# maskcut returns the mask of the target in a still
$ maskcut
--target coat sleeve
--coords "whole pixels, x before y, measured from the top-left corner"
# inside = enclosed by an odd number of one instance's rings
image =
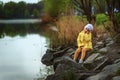
[[[77,43],[78,47],[82,46],[83,37],[82,36],[80,32],[77,39]]]
[[[89,44],[89,48],[93,49],[92,48],[92,35],[90,35],[89,43],[87,44]]]

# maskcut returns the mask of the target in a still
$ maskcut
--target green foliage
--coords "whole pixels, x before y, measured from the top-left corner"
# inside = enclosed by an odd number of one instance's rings
[[[59,13],[63,13],[63,12],[67,11],[68,7],[69,9],[70,4],[70,0],[43,0],[44,2],[44,11],[49,14],[49,15],[53,17],[57,17]]]
[[[108,21],[108,16],[107,16],[104,14],[97,14],[96,19],[96,24],[99,25],[103,23],[101,22],[105,22]]]
[[[38,18],[40,14],[41,10],[43,6],[42,1],[37,3],[31,4],[30,3],[28,4],[23,1],[21,1],[17,3],[12,1],[5,3],[4,4],[1,0],[0,3],[0,19],[7,19],[22,18],[32,18],[30,17],[34,18]],[[34,16],[31,15],[35,14],[34,15]]]
[[[120,16],[120,12],[114,14],[115,16],[115,18],[118,24],[120,25],[120,18],[119,20]],[[119,27],[120,27],[120,26],[119,25]]]
[[[25,2],[22,1],[18,3],[17,6],[17,14],[19,14],[18,17],[24,17],[24,16],[27,6]]]
[[[39,17],[39,11],[36,9],[34,9],[33,12],[33,14],[35,18]]]
[[[3,4],[4,3],[0,2],[0,18],[3,18],[3,13],[4,15],[3,8]]]
[[[94,0],[94,3],[93,4],[95,9],[95,13],[104,13],[106,8],[106,1],[104,0]]]
[[[25,18],[28,18],[30,14],[28,10],[26,9],[24,14]]]
[[[12,2],[9,2],[4,5],[5,15],[6,17],[11,18],[15,16],[16,16],[17,9],[16,8],[17,4],[16,3],[11,1]]]

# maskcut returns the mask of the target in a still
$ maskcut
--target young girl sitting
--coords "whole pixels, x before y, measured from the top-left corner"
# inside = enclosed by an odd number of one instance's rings
[[[77,40],[78,47],[75,52],[74,57],[75,62],[78,58],[78,56],[81,52],[81,56],[79,62],[79,63],[83,63],[84,59],[86,55],[86,53],[87,51],[92,49],[92,37],[91,33],[93,30],[93,25],[91,24],[87,24],[84,28],[84,30],[79,33]]]

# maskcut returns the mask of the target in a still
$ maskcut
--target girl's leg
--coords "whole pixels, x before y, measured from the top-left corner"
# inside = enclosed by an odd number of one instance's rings
[[[77,60],[78,56],[80,53],[82,49],[80,47],[76,49],[78,50],[75,51],[74,57],[74,60]]]
[[[81,56],[80,61],[83,61],[86,55],[86,53],[89,49],[90,51],[90,48],[84,48],[83,47]]]

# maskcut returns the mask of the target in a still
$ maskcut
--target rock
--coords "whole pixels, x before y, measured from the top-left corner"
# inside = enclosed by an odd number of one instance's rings
[[[108,51],[108,47],[104,47],[106,48],[102,48],[98,51],[101,53],[107,53]]]
[[[57,74],[54,74],[47,76],[48,77],[44,80],[61,80],[62,78]]]
[[[86,72],[81,72],[77,74],[76,78],[78,78],[75,80],[84,80],[88,77],[96,74],[96,72],[92,72],[91,70],[90,72],[84,71]]]
[[[54,76],[53,78],[52,76],[52,80],[56,80],[57,79],[56,78],[56,77],[60,78],[58,79],[57,80],[83,80],[88,77],[96,74],[96,72],[89,71],[85,69],[83,65],[76,63],[74,60],[67,56],[63,56],[63,57],[58,58],[53,62],[59,63],[56,68]],[[55,77],[55,75],[60,75],[58,76]]]
[[[120,54],[120,50],[119,49],[117,53]]]
[[[48,49],[46,52],[46,54],[44,54],[41,60],[42,63],[48,66],[52,65],[53,63],[53,52],[52,51]]]
[[[83,68],[86,70],[92,70],[94,67],[93,63],[84,63]]]
[[[93,71],[99,70],[103,69],[106,65],[110,64],[110,59],[108,58],[102,57],[104,58],[104,62],[103,60],[100,64],[96,65],[98,66],[94,68]],[[101,57],[100,59],[96,59],[98,60],[102,59]]]
[[[100,56],[100,53],[96,53],[94,54],[93,54],[89,57],[86,59],[84,63],[93,63],[96,58]]]
[[[64,64],[66,67],[67,69],[67,66],[70,67],[78,69],[80,67],[74,60],[67,56],[62,56],[64,57],[56,58],[54,61],[55,65],[56,63],[62,65],[60,64]],[[57,68],[58,68],[58,67],[57,66]],[[62,68],[62,70],[63,70],[63,69]]]
[[[71,48],[69,49],[65,52],[70,53],[76,50],[72,48]]]
[[[68,47],[64,49],[59,51],[54,52],[53,57],[54,55],[54,58],[63,56],[66,52],[69,48],[70,50],[70,47]]]
[[[120,76],[116,76],[111,79],[113,80],[120,80]]]
[[[96,58],[95,61],[96,61],[106,58],[105,56],[100,56]]]
[[[53,64],[54,62],[54,70],[56,70],[56,68],[57,68],[59,64],[65,64],[67,67],[67,65],[74,66],[74,67],[79,65],[74,61],[74,60],[67,56],[62,56],[64,57],[59,57],[55,59],[54,58]]]
[[[53,75],[55,77],[52,77],[52,80],[76,80],[76,75],[75,77],[76,71],[77,73],[79,69],[80,70],[82,66],[76,63],[74,60],[67,56],[62,56],[64,57],[61,57],[54,59],[54,63],[58,64],[57,65],[55,70],[55,74]],[[54,75],[58,75],[59,76],[56,76]],[[58,79],[55,78],[60,78]]]
[[[113,62],[116,63],[120,62],[120,59],[118,59]]]
[[[97,42],[95,46],[94,45],[94,49],[98,49],[106,46],[105,45],[101,40],[101,42]]]
[[[89,70],[93,70],[94,71],[103,69],[106,65],[110,64],[110,61],[112,61],[108,58],[104,56],[101,56],[100,53],[96,53],[98,54],[93,54],[89,57],[88,58],[84,63],[84,67],[88,69]]]
[[[110,41],[110,42],[105,45],[108,46],[109,46],[113,44],[114,42],[115,41]]]
[[[110,43],[108,42],[112,41],[114,40],[110,37],[109,37],[105,40],[106,43]]]
[[[73,54],[75,53],[75,49],[71,48],[67,50],[64,56],[68,56],[72,58],[73,58]]]
[[[110,80],[112,75],[115,75],[117,70],[118,70],[120,66],[120,61],[119,63],[106,66],[101,72],[93,76],[88,77],[86,80]]]

